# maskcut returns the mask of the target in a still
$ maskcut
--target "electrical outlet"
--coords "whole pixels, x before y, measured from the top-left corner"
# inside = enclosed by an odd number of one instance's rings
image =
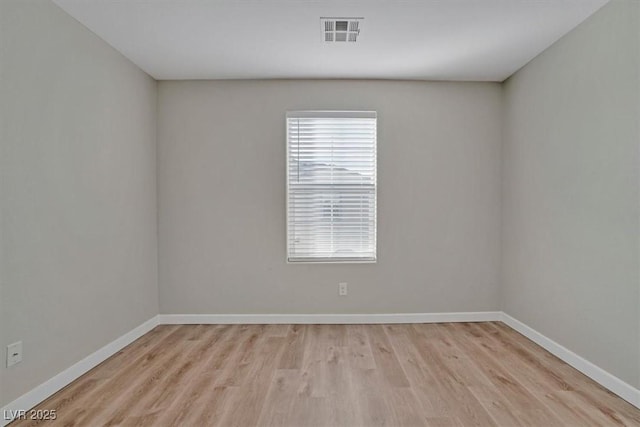
[[[341,283],[339,283],[339,296],[347,296],[348,292],[348,284],[343,282]]]
[[[22,341],[18,341],[7,346],[7,361],[6,366],[9,367],[14,365],[22,361],[23,350],[22,347]]]

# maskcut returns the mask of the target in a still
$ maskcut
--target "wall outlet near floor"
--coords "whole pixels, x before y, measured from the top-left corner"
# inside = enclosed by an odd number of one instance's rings
[[[9,367],[14,365],[22,361],[23,350],[22,345],[22,340],[11,344],[7,346],[7,359],[6,366]]]
[[[339,293],[339,296],[347,296],[348,292],[348,284],[344,282],[340,283],[339,283],[338,289]]]

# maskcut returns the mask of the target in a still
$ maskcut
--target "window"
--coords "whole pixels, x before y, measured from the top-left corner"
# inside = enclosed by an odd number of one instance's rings
[[[376,260],[376,134],[377,120],[375,112],[332,111],[302,111],[287,113],[287,249],[289,262],[371,262]]]

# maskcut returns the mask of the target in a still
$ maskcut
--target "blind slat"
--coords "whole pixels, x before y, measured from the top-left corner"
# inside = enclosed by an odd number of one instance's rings
[[[288,260],[293,261],[311,262],[344,261],[376,261],[376,146],[377,120],[374,112],[296,112],[287,115],[287,232]]]

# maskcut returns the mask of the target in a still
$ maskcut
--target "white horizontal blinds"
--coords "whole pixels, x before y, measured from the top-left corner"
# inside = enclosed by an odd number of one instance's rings
[[[299,112],[287,114],[288,168],[287,174],[288,180],[288,261],[373,261],[376,257],[376,112]]]

